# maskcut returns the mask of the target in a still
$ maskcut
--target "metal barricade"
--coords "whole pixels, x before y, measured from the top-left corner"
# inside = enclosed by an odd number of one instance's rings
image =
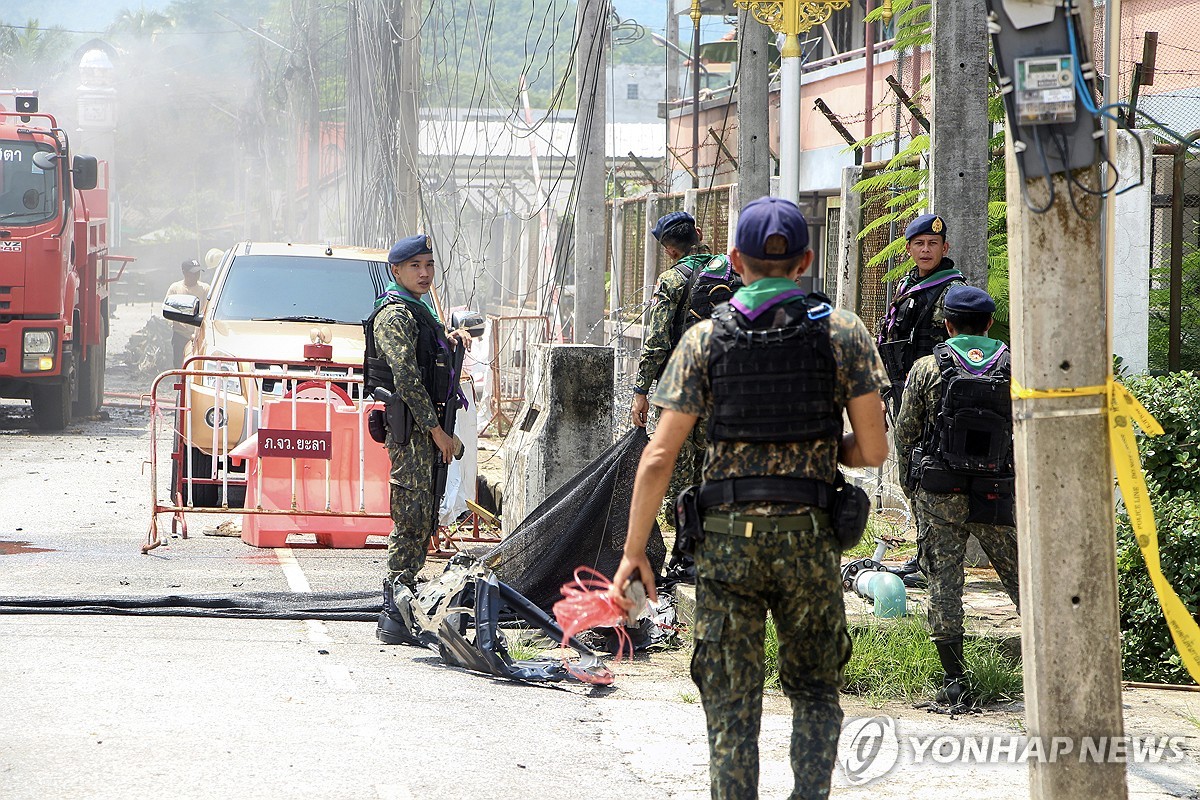
[[[550,339],[550,321],[545,315],[513,315],[509,316],[490,316],[491,330],[491,344],[490,363],[492,374],[492,414],[481,430],[481,434],[494,424],[496,433],[503,436],[511,426],[521,404],[527,397],[527,380],[533,345],[547,343]]]
[[[163,543],[158,534],[158,515],[172,514],[172,532],[187,538],[186,513],[238,513],[249,516],[286,516],[388,519],[388,510],[368,510],[367,489],[372,480],[388,481],[386,469],[381,475],[370,475],[366,417],[374,402],[364,402],[361,368],[328,362],[272,360],[269,366],[246,368],[249,359],[218,356],[190,357],[182,368],[162,373],[154,380],[149,397],[151,408],[151,445],[150,472],[152,515],[143,553]],[[325,468],[315,504],[301,502],[299,460],[333,460],[334,414],[351,416],[353,453],[350,459],[357,496],[346,509],[334,502],[333,468]],[[274,457],[290,459],[287,508],[265,504],[264,470],[260,469],[249,486],[250,460]],[[170,436],[172,444],[169,501],[159,499],[159,447],[165,434]],[[273,429],[265,440],[259,438],[264,417],[287,420],[290,408],[290,427]],[[324,430],[313,430],[313,404],[320,404]],[[165,404],[159,399],[165,382],[176,395],[174,404]],[[255,501],[244,509],[229,500],[248,497]],[[308,427],[299,426],[302,407]],[[382,450],[372,439],[369,447]]]
[[[187,539],[187,513],[244,514],[242,539],[256,546],[283,546],[289,533],[316,533],[318,543],[333,547],[363,547],[369,535],[384,536],[390,531],[389,488],[390,462],[384,448],[369,437],[367,413],[383,405],[365,397],[360,367],[323,361],[273,361],[247,368],[248,359],[217,356],[189,357],[182,368],[162,373],[154,381],[149,398],[151,409],[151,444],[150,473],[152,513],[143,553],[163,544],[158,531],[158,515],[171,514],[173,532]],[[454,553],[461,544],[499,541],[498,530],[485,524],[473,513],[450,527],[438,527],[430,542],[431,553]],[[159,498],[159,446],[167,435],[171,442],[169,500]],[[166,388],[175,394],[175,401],[164,403],[159,397]]]

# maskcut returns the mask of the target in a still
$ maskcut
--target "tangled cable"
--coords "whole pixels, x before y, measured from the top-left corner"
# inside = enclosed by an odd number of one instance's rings
[[[623,623],[624,610],[607,595],[613,583],[601,573],[589,567],[581,566],[574,571],[574,581],[560,587],[563,598],[555,603],[552,610],[555,618],[563,631],[562,647],[567,649],[569,640],[579,632],[598,627],[610,627],[615,630],[618,643],[614,663],[622,660],[626,653],[632,658],[632,643]],[[573,668],[572,664],[564,656],[564,666],[573,677],[589,683],[601,683],[595,677]]]

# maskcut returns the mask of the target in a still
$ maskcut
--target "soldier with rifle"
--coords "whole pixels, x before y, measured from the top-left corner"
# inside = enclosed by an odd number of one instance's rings
[[[391,460],[390,511],[394,526],[389,538],[382,610],[375,635],[386,644],[419,644],[407,612],[416,589],[417,576],[425,562],[428,544],[436,529],[436,516],[450,461],[458,455],[452,427],[460,403],[459,382],[464,349],[469,347],[470,337],[463,331],[447,332],[433,308],[421,299],[431,290],[436,268],[431,241],[425,234],[400,239],[389,251],[388,262],[393,279],[369,319],[364,322],[366,345],[364,364],[366,391],[386,401],[384,440]],[[379,439],[379,425],[372,425],[372,435]]]

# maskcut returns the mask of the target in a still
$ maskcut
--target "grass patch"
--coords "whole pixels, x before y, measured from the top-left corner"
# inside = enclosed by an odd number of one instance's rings
[[[685,691],[680,693],[679,698],[684,704],[695,704],[699,699],[698,693]]]
[[[875,538],[880,536],[897,537],[902,537],[905,532],[902,527],[891,520],[881,515],[873,513],[868,517],[867,528],[859,543],[852,549],[843,553],[843,558],[851,560],[856,559],[873,557],[876,546]],[[903,545],[887,552],[885,559],[907,558],[916,553],[916,544],[912,543]]]
[[[923,616],[911,615],[893,620],[879,620],[850,629],[854,652],[845,670],[845,692],[863,696],[869,704],[878,706],[887,701],[913,701],[931,699],[941,684],[943,671]],[[976,639],[966,641],[964,652],[973,691],[982,704],[1009,702],[1022,696],[1022,666],[1012,663],[998,640]],[[778,657],[778,636],[772,619],[768,618],[765,647],[766,685],[768,689],[779,690]]]
[[[516,661],[532,660],[541,655],[546,649],[534,638],[527,638],[518,635],[506,636],[505,647],[510,657]]]

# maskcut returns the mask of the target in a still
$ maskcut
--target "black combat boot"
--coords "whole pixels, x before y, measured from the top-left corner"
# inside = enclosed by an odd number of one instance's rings
[[[959,639],[934,642],[945,673],[943,686],[937,693],[935,698],[937,703],[953,707],[969,707],[974,704],[969,688],[965,671],[963,655],[963,640]]]
[[[392,581],[385,579],[383,591],[383,606],[377,624],[376,637],[382,642],[389,645],[405,644],[414,645],[421,645],[415,634],[408,614],[403,613],[396,601],[395,594],[395,587]],[[401,584],[403,593],[411,597],[410,591]]]
[[[900,566],[892,567],[885,567],[886,570],[900,576],[905,586],[909,588],[925,588],[928,582],[919,564],[917,555],[913,557]]]

